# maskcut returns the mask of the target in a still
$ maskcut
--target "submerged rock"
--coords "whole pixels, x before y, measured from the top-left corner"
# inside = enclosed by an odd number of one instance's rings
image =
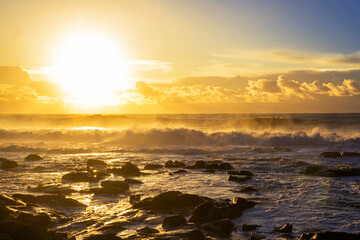
[[[99,181],[104,178],[110,176],[110,174],[104,171],[100,170],[92,169],[87,170],[89,171],[85,171],[71,172],[66,174],[62,176],[62,181],[81,182],[95,182]]]
[[[130,178],[126,178],[124,181],[130,184],[143,184],[143,182],[142,181]]]
[[[327,168],[323,166],[315,165],[311,166],[309,166],[305,169],[304,173],[307,175],[317,176],[328,177],[343,177],[360,176],[360,168],[347,168],[339,169]]]
[[[276,226],[273,230],[273,232],[287,233],[291,233],[293,228],[294,227],[290,224],[288,223],[283,226],[277,227]]]
[[[140,171],[138,167],[135,165],[129,162],[128,161],[125,165],[120,168],[115,168],[113,169],[113,173],[119,175],[127,177],[130,176],[138,176],[140,175]]]
[[[154,170],[159,169],[165,167],[163,165],[159,164],[148,164],[143,168],[146,170]]]
[[[165,229],[177,228],[177,227],[186,225],[187,222],[184,216],[182,215],[175,215],[173,216],[165,217],[163,221],[162,227]]]
[[[251,179],[252,178],[248,176],[242,177],[238,176],[230,175],[228,179],[230,181],[232,181],[239,182],[239,183],[247,181]]]
[[[104,162],[104,161],[96,159],[90,159],[88,160],[87,161],[87,166],[100,166],[104,167],[108,165]]]
[[[249,171],[243,170],[241,171],[228,171],[227,173],[230,175],[239,175],[248,176],[250,177],[255,175]]]
[[[14,161],[3,158],[0,158],[0,168],[3,169],[9,169],[17,167],[19,165]]]
[[[257,191],[258,190],[250,186],[248,187],[246,187],[240,190],[241,193],[248,193]]]
[[[37,161],[42,160],[44,159],[40,156],[36,154],[32,154],[28,155],[25,159],[25,161]]]
[[[22,194],[13,194],[12,197],[16,199],[19,199],[26,203],[37,204],[44,204],[53,207],[85,207],[88,205],[83,204],[76,200],[75,199],[67,198],[63,195],[41,195],[37,196]]]
[[[340,158],[342,156],[340,152],[324,152],[319,155],[323,158]]]
[[[38,192],[52,194],[62,194],[67,195],[76,192],[78,192],[70,187],[63,186],[58,184],[53,184],[55,185],[41,185],[34,187],[29,187],[28,186],[27,191],[34,192]]]
[[[360,153],[356,152],[343,152],[342,155],[342,157],[360,157]]]

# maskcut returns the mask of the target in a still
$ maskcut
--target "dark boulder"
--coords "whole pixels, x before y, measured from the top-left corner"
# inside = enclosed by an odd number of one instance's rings
[[[208,169],[213,169],[226,170],[233,169],[232,165],[229,163],[212,163],[210,164],[209,164],[205,167]]]
[[[6,220],[8,216],[13,212],[8,208],[6,206],[0,205],[0,223],[1,223],[5,220]]]
[[[17,167],[19,165],[14,161],[12,161],[4,158],[0,158],[0,168],[3,169],[9,169]]]
[[[124,222],[112,222],[110,223],[109,223],[97,229],[97,231],[113,231],[120,232],[125,230],[127,229],[123,226],[124,224]]]
[[[219,235],[223,237],[229,237],[232,232],[236,229],[235,225],[232,221],[225,219],[226,220],[221,220],[216,222],[210,223],[205,226],[206,229],[210,231],[214,232]]]
[[[143,168],[146,170],[156,170],[164,167],[162,166],[164,165],[158,164],[148,164]]]
[[[25,206],[25,203],[24,203],[13,198],[5,195],[1,195],[0,193],[0,205],[9,206]]]
[[[253,208],[255,206],[255,202],[242,198],[238,197],[236,197],[233,201],[233,202],[234,203],[223,206],[220,207],[220,208],[226,218],[231,219],[237,218],[240,217],[245,210]]]
[[[360,153],[356,152],[343,152],[342,155],[342,157],[360,157]]]
[[[90,159],[88,160],[87,161],[87,166],[99,166],[104,167],[108,165],[104,162],[104,161],[96,159]]]
[[[228,179],[229,181],[240,182],[238,183],[245,182],[251,179],[251,177],[247,176],[242,177],[238,176],[230,175]]]
[[[227,173],[230,175],[239,175],[248,176],[250,177],[255,175],[249,171],[243,170],[241,171],[228,171]]]
[[[101,185],[101,188],[94,188],[90,190],[96,194],[113,195],[123,193],[129,189],[129,183],[125,181],[102,181],[100,185]]]
[[[194,165],[190,166],[188,166],[185,168],[192,169],[205,169],[207,165],[206,165],[205,161],[199,160],[197,161],[196,161]]]
[[[340,158],[342,156],[340,152],[324,152],[319,155],[323,158]]]
[[[242,227],[242,231],[253,231],[257,229],[257,228],[261,226],[259,225],[253,225],[243,224]]]
[[[258,190],[250,186],[248,187],[246,187],[240,190],[241,193],[249,193],[257,191]]]
[[[128,161],[125,165],[120,168],[115,168],[113,169],[113,173],[119,175],[126,177],[131,176],[138,176],[140,175],[140,171],[138,167],[135,165],[129,162]]]
[[[17,222],[13,221],[10,221],[0,224],[0,236],[10,240],[46,240],[42,235],[42,234],[38,232],[35,228],[27,224]]]
[[[291,233],[293,228],[294,227],[290,224],[288,223],[283,226],[277,227],[276,226],[273,230],[273,232],[287,233]]]
[[[166,213],[180,212],[192,208],[194,208],[201,203],[205,201],[206,198],[191,194],[183,194],[178,191],[169,191],[156,195],[155,197],[143,199],[143,200],[133,205],[133,208],[137,209],[152,210],[160,212],[168,212]]]
[[[360,233],[355,233],[337,232],[319,232],[321,233],[316,233],[312,236],[311,240],[359,240],[360,238]]]
[[[123,239],[117,236],[115,235],[117,234],[111,233],[104,233],[106,234],[93,235],[88,237],[82,238],[85,240],[120,240]]]
[[[183,169],[179,169],[175,171],[174,171],[168,174],[171,174],[169,175],[178,174],[186,173],[189,172]]]
[[[146,227],[141,228],[137,229],[136,228],[137,233],[138,233],[145,236],[153,235],[157,233],[158,233],[160,232],[156,229],[152,228],[150,228],[146,226]]]
[[[68,198],[67,198],[63,195],[40,195],[36,196],[23,194],[15,194],[11,196],[16,199],[19,199],[26,203],[35,204],[42,204],[47,205],[53,207],[86,207],[87,205],[81,203],[74,199]]]
[[[62,181],[81,182],[96,182],[109,176],[110,176],[110,174],[104,171],[93,169],[89,169],[89,171],[85,171],[71,172],[66,174],[62,176]]]
[[[32,154],[28,155],[25,159],[25,161],[37,161],[42,160],[44,159],[40,156],[36,154]]]
[[[186,225],[187,222],[184,216],[182,215],[172,215],[174,216],[165,217],[163,221],[162,227],[165,229],[170,229],[175,228]]]
[[[352,168],[348,169],[328,169],[324,171],[319,172],[319,176],[328,177],[345,177],[360,176],[360,169],[358,168]]]
[[[222,213],[218,207],[214,206],[215,205],[209,202],[204,202],[196,207],[189,220],[189,222],[197,223],[201,223],[210,222],[218,220],[225,218],[224,217]]]
[[[130,204],[134,205],[136,203],[140,202],[141,198],[141,195],[137,194],[133,195],[132,194],[129,198],[129,200]]]
[[[182,162],[169,160],[169,161],[166,162],[165,165],[166,168],[181,168],[187,166]]]

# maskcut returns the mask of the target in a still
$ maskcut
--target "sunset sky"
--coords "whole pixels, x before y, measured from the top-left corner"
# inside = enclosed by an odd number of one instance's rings
[[[222,113],[303,113],[326,112],[360,112],[360,2],[356,0],[337,1],[333,0],[301,1],[275,0],[146,0],[140,1],[98,0],[0,0],[0,113]]]

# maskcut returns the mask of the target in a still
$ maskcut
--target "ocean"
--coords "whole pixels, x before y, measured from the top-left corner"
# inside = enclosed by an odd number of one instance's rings
[[[67,188],[66,196],[87,205],[84,209],[76,209],[51,206],[73,219],[64,223],[56,223],[53,227],[56,231],[67,232],[79,240],[98,232],[99,226],[122,220],[126,229],[116,234],[125,239],[138,233],[136,229],[146,226],[165,232],[161,225],[164,214],[148,215],[141,211],[133,211],[129,199],[131,195],[147,198],[168,191],[176,191],[203,196],[217,200],[233,199],[239,197],[256,202],[255,207],[244,211],[241,216],[232,220],[237,228],[228,238],[233,239],[248,239],[251,232],[241,230],[244,224],[259,225],[254,231],[269,239],[282,239],[283,237],[273,232],[273,228],[289,223],[293,225],[292,236],[299,237],[302,233],[323,231],[360,232],[360,176],[356,174],[330,176],[317,172],[305,175],[306,168],[314,165],[333,170],[360,168],[360,155],[343,153],[360,153],[360,114],[245,114],[163,115],[0,115],[0,157],[14,161],[20,166],[1,170],[0,192],[5,195],[22,194],[42,195],[50,193],[49,189]],[[130,190],[118,195],[94,194],[91,189],[99,187],[101,181],[69,182],[61,181],[65,173],[88,170],[87,162],[90,158],[106,162],[108,175],[103,180],[124,180],[123,176],[112,173],[111,169],[120,168],[127,162],[135,164],[143,173],[133,178],[143,183],[130,185]],[[251,172],[254,176],[243,181],[229,181],[228,169],[208,169],[188,168],[198,161],[209,163],[229,163],[233,169]],[[166,162],[171,160],[185,163],[183,174],[174,173],[176,169],[163,167]],[[38,161],[24,161],[29,154],[39,154],[43,159]],[[155,169],[144,169],[147,164],[158,164],[162,166]],[[337,152],[339,156],[321,155],[325,152]],[[251,187],[253,191],[245,191],[245,187]]]

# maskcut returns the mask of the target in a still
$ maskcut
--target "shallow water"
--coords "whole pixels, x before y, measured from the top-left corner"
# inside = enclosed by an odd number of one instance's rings
[[[82,130],[81,134],[94,136],[90,142],[79,142],[75,145],[62,139],[62,147],[52,139],[48,142],[43,138],[41,146],[29,140],[41,140],[40,130],[27,130],[28,141],[24,144],[25,131],[18,129],[5,129],[0,137],[5,141],[7,132],[12,142],[3,144],[0,156],[16,161],[20,166],[14,170],[1,171],[0,191],[4,194],[25,193],[37,194],[26,189],[41,184],[60,184],[78,191],[96,187],[100,183],[61,183],[62,174],[86,167],[86,160],[95,159],[105,160],[109,168],[122,166],[126,162],[132,162],[142,169],[148,163],[164,164],[167,160],[178,160],[190,165],[197,160],[211,161],[218,160],[231,163],[235,170],[248,170],[256,175],[250,180],[242,183],[228,181],[228,174],[224,171],[218,170],[214,173],[206,173],[201,170],[193,170],[187,169],[188,173],[169,175],[175,169],[143,170],[147,175],[137,177],[143,184],[131,185],[129,192],[115,196],[96,196],[92,194],[76,192],[68,196],[88,205],[87,210],[71,209],[59,209],[74,218],[71,222],[57,226],[58,231],[69,231],[79,239],[90,234],[98,226],[110,221],[132,221],[126,231],[119,233],[119,236],[131,235],[135,229],[145,225],[162,230],[161,226],[163,215],[143,215],[130,211],[129,195],[138,193],[144,198],[166,191],[173,190],[200,195],[216,199],[232,199],[240,196],[259,203],[252,209],[245,211],[241,217],[233,221],[239,226],[232,235],[232,239],[247,239],[248,234],[241,231],[242,224],[257,224],[262,225],[256,231],[273,239],[277,237],[271,233],[274,227],[290,223],[294,226],[293,234],[296,238],[304,232],[326,230],[353,232],[358,232],[360,228],[360,177],[331,178],[312,176],[307,176],[302,173],[308,164],[318,164],[334,167],[360,167],[360,158],[348,158],[328,159],[320,157],[320,153],[326,151],[345,151],[360,152],[358,115],[354,115],[351,119],[353,130],[349,135],[349,125],[335,122],[348,119],[350,115],[337,116],[333,123],[324,115],[302,117],[308,126],[303,130],[298,123],[295,133],[289,130],[285,135],[274,130],[270,132],[271,142],[265,133],[261,135],[251,134],[246,137],[235,132],[205,133],[198,129],[172,129],[152,130],[149,138],[149,132],[137,133],[133,132],[118,136],[119,132],[104,130]],[[322,134],[318,135],[295,135],[300,131],[316,128],[322,120],[327,121],[327,133],[338,137],[326,137]],[[34,152],[39,153],[45,159],[37,162],[27,162],[23,160],[26,155]],[[203,119],[196,114],[193,124],[187,115],[185,120],[196,126],[198,121],[206,122],[207,114]],[[259,190],[253,193],[239,193],[240,189],[251,186]],[[69,138],[77,133],[72,132],[68,137],[63,131],[57,130],[51,135]],[[104,143],[104,136],[121,138],[117,145],[113,141]],[[135,145],[122,145],[125,140],[134,141],[135,137],[141,138]],[[291,151],[273,150],[275,146],[289,147]],[[112,175],[107,179],[124,180],[121,176]],[[155,138],[155,144],[146,144],[150,137]],[[172,121],[185,121],[181,116],[176,116]],[[215,120],[230,116],[214,116]],[[42,131],[49,137],[49,129]],[[17,145],[10,148],[11,143]],[[162,144],[168,141],[170,145]]]

